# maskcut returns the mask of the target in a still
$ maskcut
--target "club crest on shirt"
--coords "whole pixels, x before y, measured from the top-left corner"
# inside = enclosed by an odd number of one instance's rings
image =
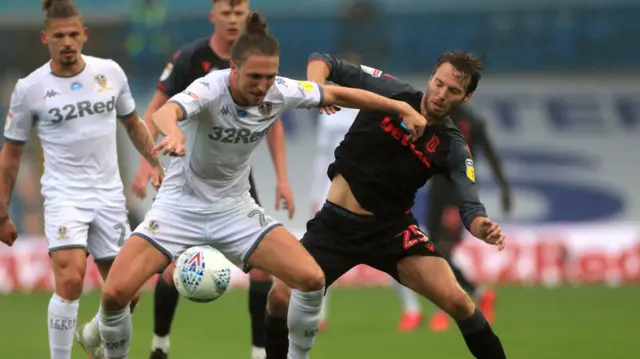
[[[260,114],[265,117],[269,117],[271,114],[273,107],[272,103],[270,102],[264,102],[257,106]]]
[[[94,79],[98,85],[99,87],[98,92],[109,91],[107,90],[112,90],[112,88],[108,86],[108,81],[105,75],[101,74],[94,74]]]

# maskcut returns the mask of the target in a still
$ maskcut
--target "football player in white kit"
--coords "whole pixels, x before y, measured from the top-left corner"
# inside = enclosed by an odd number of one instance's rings
[[[49,62],[18,81],[13,92],[4,131],[5,143],[0,154],[0,240],[11,246],[17,236],[17,231],[7,214],[8,204],[18,171],[24,144],[32,127],[36,129],[44,151],[44,173],[41,181],[44,200],[45,233],[52,262],[55,281],[55,291],[48,306],[48,325],[51,359],[70,359],[80,298],[83,288],[87,252],[92,255],[102,277],[106,278],[114,258],[130,232],[116,148],[116,118],[120,118],[137,149],[155,165],[154,183],[159,184],[162,174],[157,157],[153,153],[153,142],[144,123],[138,117],[125,73],[117,63],[111,60],[82,55],[82,48],[88,33],[82,22],[81,15],[70,0],[45,0],[42,5],[45,12],[45,27],[41,34],[41,41],[48,46],[52,58]],[[94,358],[101,358],[97,315],[80,335],[83,346],[88,345]]]
[[[266,24],[259,14],[253,13],[248,17],[245,30],[232,49],[230,70],[215,71],[194,82],[184,91],[176,95],[152,116],[152,121],[164,136],[156,148],[164,153],[179,157],[171,162],[166,178],[149,212],[119,253],[103,288],[100,315],[100,331],[107,358],[127,358],[132,329],[128,304],[141,286],[185,249],[194,245],[210,244],[222,252],[236,265],[243,269],[258,268],[272,274],[300,291],[301,302],[319,310],[324,293],[324,273],[294,236],[256,205],[248,193],[248,176],[252,154],[275,120],[286,110],[334,105],[384,111],[401,114],[409,131],[417,138],[424,132],[427,120],[405,103],[385,98],[363,90],[318,85],[277,76],[279,64],[279,46],[277,40],[266,33]],[[196,126],[184,126],[182,133],[178,121],[194,121]],[[289,321],[294,328],[305,328],[308,324]]]

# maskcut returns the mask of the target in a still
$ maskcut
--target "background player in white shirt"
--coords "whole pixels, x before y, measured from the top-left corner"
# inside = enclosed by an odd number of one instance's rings
[[[143,122],[139,120],[125,74],[115,61],[81,55],[82,47],[87,38],[87,31],[75,6],[68,0],[45,0],[42,5],[46,13],[45,27],[41,34],[41,41],[48,46],[52,58],[49,62],[18,81],[13,92],[4,132],[6,140],[0,156],[0,240],[11,246],[18,232],[6,213],[8,204],[18,171],[24,144],[32,127],[36,129],[44,150],[44,173],[42,179],[42,193],[44,197],[45,228],[55,279],[55,291],[48,306],[48,324],[51,359],[70,359],[86,265],[86,252],[92,255],[103,278],[106,278],[112,262],[130,231],[120,175],[116,147],[116,117],[121,119],[137,149],[156,167],[154,182],[159,183],[162,173],[157,157],[152,155],[153,143]],[[96,317],[88,327],[85,343],[95,359],[101,357]]]
[[[306,305],[319,309],[324,295],[324,273],[294,236],[256,205],[248,193],[248,176],[252,154],[277,117],[288,109],[335,105],[384,111],[402,114],[407,127],[414,136],[420,136],[426,125],[425,118],[403,102],[387,99],[366,91],[300,82],[277,76],[279,64],[279,46],[276,39],[266,34],[266,24],[257,13],[249,15],[245,31],[232,48],[231,69],[213,72],[194,82],[183,92],[175,96],[151,117],[153,122],[164,136],[156,148],[179,158],[172,160],[167,176],[149,212],[118,255],[103,289],[100,316],[100,331],[107,358],[126,358],[132,330],[128,304],[136,292],[147,280],[173,260],[176,255],[191,246],[209,244],[220,250],[236,265],[246,270],[253,266],[272,274],[298,290],[293,295]],[[184,134],[177,123],[184,120],[195,122],[194,126],[183,126]],[[295,328],[306,328],[308,324],[291,321],[290,325]]]

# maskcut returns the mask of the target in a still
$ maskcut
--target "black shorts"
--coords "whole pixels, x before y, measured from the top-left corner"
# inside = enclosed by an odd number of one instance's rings
[[[321,210],[307,224],[307,231],[301,242],[306,249],[314,258],[323,270],[327,287],[350,269],[360,264],[364,264],[390,274],[394,279],[399,280],[397,268],[397,262],[410,255],[427,256],[440,256],[426,236],[420,231],[418,223],[411,213],[392,219],[384,219],[374,216],[355,214],[341,207],[326,201]]]

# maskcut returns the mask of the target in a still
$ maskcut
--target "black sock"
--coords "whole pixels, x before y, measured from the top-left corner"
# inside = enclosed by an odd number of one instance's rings
[[[287,317],[275,317],[267,314],[265,323],[266,325],[266,342],[265,348],[267,356],[267,359],[287,359],[289,342],[288,339],[288,332]]]
[[[451,260],[451,258],[447,258],[447,262],[448,261],[457,281],[460,285],[471,297],[475,296],[477,288],[475,284],[471,282],[455,264]]]
[[[154,333],[158,336],[163,337],[169,334],[172,322],[177,305],[179,294],[176,288],[171,284],[166,283],[161,276],[157,281],[155,288],[154,303]]]
[[[473,356],[478,359],[506,359],[506,355],[499,339],[492,329],[481,311],[477,307],[472,316],[457,323],[468,347]]]
[[[251,319],[252,341],[252,345],[256,347],[263,348],[265,347],[265,329],[267,297],[272,285],[272,281],[257,281],[251,280],[249,287],[249,310]]]

